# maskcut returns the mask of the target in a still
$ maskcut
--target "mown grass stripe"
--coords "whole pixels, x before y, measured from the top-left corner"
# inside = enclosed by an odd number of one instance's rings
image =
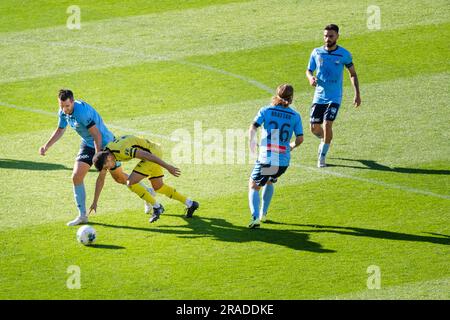
[[[300,4],[295,1],[289,1],[280,6],[278,1],[255,1],[246,3],[222,5],[162,14],[112,19],[99,22],[88,23],[78,32],[73,32],[64,27],[34,30],[25,32],[0,34],[0,45],[4,63],[0,66],[1,82],[7,83],[21,80],[82,71],[103,69],[107,67],[133,65],[143,61],[139,56],[127,55],[117,56],[117,48],[125,51],[142,53],[149,59],[154,61],[182,59],[190,56],[240,51],[246,49],[289,44],[316,40],[320,42],[320,31],[326,18],[313,20],[303,19],[314,7],[316,3]],[[344,16],[340,22],[346,39],[365,33],[369,34],[366,23],[366,5],[349,1],[345,3],[335,4],[328,10],[341,9]],[[423,19],[423,13],[443,7],[443,3],[439,1],[430,3],[425,2],[417,3],[414,8],[415,25],[432,25],[448,21],[445,10],[438,11],[429,19]],[[396,14],[391,21],[388,16],[394,13],[387,10],[383,14],[384,24],[380,32],[409,27],[412,13],[409,2],[395,3],[399,8],[408,7],[410,15]],[[45,50],[49,46],[60,46],[60,50]],[[352,14],[355,10],[361,13],[357,18]],[[236,17],[252,16],[252,19],[240,19]],[[281,24],[278,16],[284,16]],[[70,63],[77,60],[77,64]]]
[[[428,191],[403,186],[372,179],[370,179],[342,173],[325,169],[320,169],[308,166],[293,163],[291,166],[297,168],[304,169],[318,173],[358,181],[365,182],[371,184],[382,186],[387,188],[396,189],[411,193],[415,193],[424,195],[434,197],[450,200],[450,195],[443,195]],[[120,130],[124,132],[154,137],[167,141],[182,143],[184,142],[169,136],[154,133],[154,132],[138,130],[115,125],[108,124],[109,127]],[[56,115],[56,114],[33,108],[13,105],[0,102],[0,105],[3,105],[7,107],[31,112],[44,114],[52,116]],[[235,150],[217,147],[222,151],[231,155],[235,156]]]

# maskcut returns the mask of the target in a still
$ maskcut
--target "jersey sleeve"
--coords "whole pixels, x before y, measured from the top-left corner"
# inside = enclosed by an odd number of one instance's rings
[[[58,128],[63,129],[65,129],[67,125],[67,122],[62,112],[60,111],[58,114]]]
[[[130,158],[134,158],[136,157],[136,153],[138,149],[137,147],[129,147],[131,148],[127,148],[126,151],[125,151]]]
[[[301,118],[298,114],[297,120],[294,126],[294,134],[297,136],[302,136],[303,134],[303,130]]]
[[[316,63],[316,59],[315,59],[316,57],[315,50],[313,50],[310,57],[307,69],[312,72],[314,72],[315,71],[317,67]]]
[[[91,106],[87,107],[85,112],[83,112],[80,116],[79,122],[88,129],[89,129],[96,124],[94,120],[94,110]]]
[[[347,52],[346,56],[345,54],[345,59],[344,64],[346,68],[351,68],[349,67],[353,66],[353,61],[352,56],[350,52]]]
[[[264,120],[264,112],[265,108],[261,108],[258,112],[253,121],[253,124],[256,126],[254,127],[259,127],[263,124]]]

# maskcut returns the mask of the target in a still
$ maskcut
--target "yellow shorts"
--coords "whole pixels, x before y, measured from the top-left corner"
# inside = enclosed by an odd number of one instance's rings
[[[150,179],[162,177],[164,176],[163,168],[160,165],[150,161],[145,160],[141,160],[136,166],[133,170],[135,172],[148,177]],[[160,146],[156,145],[152,147],[152,154],[162,159],[162,150]]]

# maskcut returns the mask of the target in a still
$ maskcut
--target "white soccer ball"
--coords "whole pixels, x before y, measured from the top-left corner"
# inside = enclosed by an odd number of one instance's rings
[[[80,227],[77,232],[77,241],[83,244],[84,245],[90,245],[94,243],[96,239],[96,232],[94,228],[88,225],[83,225],[85,226]]]

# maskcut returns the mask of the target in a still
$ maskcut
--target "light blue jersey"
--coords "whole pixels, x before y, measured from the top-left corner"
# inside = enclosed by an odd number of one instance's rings
[[[66,115],[61,109],[58,114],[59,118],[58,128],[65,129],[68,123],[82,138],[82,143],[86,144],[89,147],[94,148],[94,141],[88,130],[95,125],[102,135],[102,148],[106,146],[106,144],[114,140],[114,136],[106,127],[101,117],[95,109],[85,102],[80,100],[74,100],[74,108],[72,114]]]
[[[274,166],[289,166],[290,158],[290,141],[294,132],[297,137],[303,135],[303,131],[301,117],[299,113],[290,107],[276,106],[269,105],[260,109],[254,120],[254,125],[257,127],[264,125],[264,129],[262,133],[262,137],[260,145],[260,151],[258,161],[263,164],[270,164]]]
[[[316,73],[317,85],[315,91],[313,103],[322,104],[336,103],[340,105],[342,98],[343,74],[344,66],[349,68],[353,65],[351,53],[338,45],[335,50],[329,51],[322,47],[316,48],[312,51],[307,69],[312,72],[317,71]]]

